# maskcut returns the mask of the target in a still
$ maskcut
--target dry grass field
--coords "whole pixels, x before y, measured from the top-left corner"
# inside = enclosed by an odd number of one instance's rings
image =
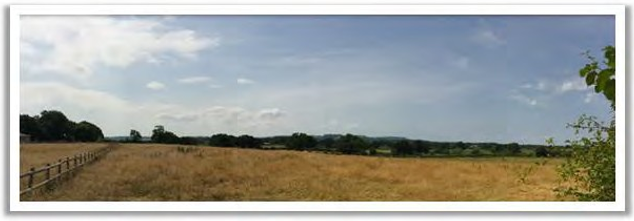
[[[24,198],[23,200],[80,201],[289,201],[550,201],[559,200],[551,189],[557,185],[558,177],[554,167],[562,161],[553,159],[501,158],[454,159],[426,158],[419,159],[385,158],[288,151],[271,151],[229,148],[199,147],[193,151],[185,153],[177,150],[178,145],[138,144],[124,144],[111,152],[103,159],[85,168],[75,176],[53,191]],[[23,164],[31,164],[30,159],[40,159],[31,155],[42,155],[36,151],[21,151]],[[69,144],[56,144],[61,148]]]
[[[39,168],[44,166],[48,163],[52,163],[67,157],[72,157],[73,155],[96,150],[99,148],[106,146],[106,144],[84,143],[74,143],[52,144],[33,143],[29,144],[21,144],[20,149],[20,172],[26,172],[32,167]]]

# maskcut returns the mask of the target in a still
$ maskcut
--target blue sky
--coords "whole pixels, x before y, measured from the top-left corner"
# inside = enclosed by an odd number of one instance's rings
[[[36,114],[45,109],[59,109],[74,121],[86,120],[99,125],[107,136],[128,134],[131,128],[149,136],[154,125],[162,125],[179,135],[248,134],[263,136],[305,132],[310,134],[349,133],[373,136],[396,136],[439,141],[480,141],[533,143],[542,144],[547,136],[562,141],[572,137],[572,131],[564,127],[583,113],[606,118],[611,113],[604,98],[587,88],[577,73],[587,60],[579,54],[589,49],[599,58],[601,47],[614,44],[614,18],[610,16],[153,16],[63,17],[29,16],[21,20],[21,113]]]

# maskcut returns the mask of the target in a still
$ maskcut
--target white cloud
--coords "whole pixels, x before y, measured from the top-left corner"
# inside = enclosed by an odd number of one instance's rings
[[[586,84],[586,83],[583,78],[575,78],[577,79],[567,80],[561,83],[557,90],[562,93],[568,92],[571,91],[582,91],[590,89]]]
[[[577,91],[578,92],[589,91],[591,88],[587,86],[583,78],[572,78],[570,79],[561,81],[546,81],[542,80],[535,84],[527,83],[518,87],[524,90],[512,90],[511,99],[532,106],[538,105],[540,103],[532,96],[536,96],[543,100],[548,100],[563,95],[564,93]],[[594,98],[594,93],[586,93],[584,100],[585,103],[590,103]]]
[[[505,44],[506,42],[500,35],[496,34],[493,30],[489,29],[479,29],[472,37],[472,39],[481,44],[488,46],[497,46]]]
[[[128,101],[126,101],[104,92],[86,89],[81,89],[72,87],[59,83],[22,83],[20,87],[20,99],[22,108],[30,109],[32,107],[48,107],[61,106],[71,104],[74,106],[79,108],[93,111],[99,109],[111,111],[124,111],[130,109]]]
[[[253,84],[256,82],[250,79],[242,78],[238,78],[237,81],[238,84],[246,85],[247,84]]]
[[[209,77],[201,76],[197,76],[195,77],[190,77],[179,79],[178,82],[186,84],[190,84],[203,83],[208,81],[212,79]]]
[[[154,125],[164,125],[167,129],[179,135],[210,135],[201,133],[201,131],[213,131],[236,134],[266,134],[270,132],[272,127],[281,128],[288,113],[278,108],[248,109],[236,106],[210,106],[202,107],[160,103],[152,103],[141,101],[129,101],[105,92],[96,90],[76,88],[60,83],[22,83],[20,90],[20,112],[27,114],[38,114],[41,110],[56,109],[62,111],[72,120],[85,120],[95,123],[103,130],[106,135],[125,135],[132,129],[140,130],[145,135],[150,133]]]
[[[539,91],[546,91],[547,89],[547,83],[545,81],[541,81],[536,84],[532,84],[528,83],[521,85],[520,88],[525,89],[531,89]]]
[[[257,114],[259,118],[264,119],[276,119],[284,116],[285,114],[284,112],[277,108],[272,108],[270,109],[264,109],[258,112]]]
[[[121,68],[137,63],[152,63],[157,64],[168,55],[174,58],[178,57],[190,59],[195,58],[198,51],[218,45],[218,39],[203,37],[191,30],[171,27],[162,24],[160,20],[98,16],[26,16],[21,18],[21,42],[25,49],[22,53],[32,53],[36,49],[38,56],[34,57],[28,57],[24,65],[29,65],[29,68],[38,71],[50,71],[75,77],[86,77],[91,75],[97,66],[117,67]]]
[[[153,81],[146,84],[147,89],[148,88],[154,90],[161,90],[165,88],[165,85],[162,83],[155,81]]]

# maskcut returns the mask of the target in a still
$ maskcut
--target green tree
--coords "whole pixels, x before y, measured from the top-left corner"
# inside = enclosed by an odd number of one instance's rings
[[[297,150],[304,150],[313,149],[317,144],[317,142],[315,138],[304,133],[293,133],[291,137],[287,140],[287,142],[286,146],[292,149]]]
[[[318,142],[318,145],[323,149],[332,149],[335,142],[335,140],[333,138],[329,137],[327,137]]]
[[[103,140],[104,136],[101,129],[95,125],[91,123],[86,121],[81,122],[73,125],[73,138],[75,141],[88,142],[92,142],[99,141]]]
[[[152,132],[151,141],[155,143],[160,143],[161,136],[165,133],[165,130],[163,126],[162,125],[158,125],[156,126],[155,126]]]
[[[547,157],[549,156],[549,152],[547,148],[544,146],[540,146],[535,149],[535,156],[538,157]]]
[[[173,132],[167,131],[166,131],[162,125],[158,125],[153,129],[153,133],[151,137],[152,142],[157,143],[177,144],[180,142],[180,138],[175,134]]]
[[[508,149],[511,155],[519,155],[521,152],[521,148],[519,144],[517,143],[511,143],[509,144],[508,145]]]
[[[197,145],[199,142],[197,138],[195,137],[181,137],[178,143],[180,144],[189,145]]]
[[[142,136],[139,131],[133,129],[130,131],[129,140],[132,142],[137,143],[141,141],[142,137]]]
[[[261,146],[261,141],[258,139],[252,136],[248,135],[242,135],[238,137],[237,136],[236,142],[239,147],[246,148],[260,148]]]
[[[345,134],[347,135],[343,136],[336,140],[334,146],[336,150],[342,153],[347,154],[361,154],[365,153],[368,149],[370,145],[363,139],[361,137],[350,134]]]
[[[414,146],[407,140],[399,140],[401,141],[397,141],[393,146],[392,151],[393,155],[401,156],[410,155],[414,154]]]
[[[236,146],[236,139],[238,139],[234,136],[220,133],[221,134],[215,134],[211,136],[209,140],[209,144],[210,146],[221,147],[232,147]]]
[[[24,114],[20,116],[20,133],[26,134],[30,135],[32,140],[38,140],[42,139],[42,132],[40,127],[38,123],[38,117],[36,116],[32,117],[28,115]]]
[[[429,147],[423,141],[419,140],[415,140],[413,143],[413,147],[414,146],[416,152],[420,154],[428,154],[429,152]]]
[[[598,121],[596,117],[583,115],[575,123],[567,125],[575,130],[575,135],[583,134],[588,137],[583,137],[577,140],[566,141],[572,148],[571,156],[567,158],[566,162],[558,169],[563,181],[568,184],[557,188],[558,193],[563,196],[571,196],[583,201],[615,201],[615,121],[614,117],[615,103],[615,50],[613,46],[608,46],[603,49],[604,55],[604,61],[600,63],[588,53],[585,54],[591,63],[585,65],[579,72],[581,77],[585,77],[587,86],[594,87],[595,93],[602,93],[609,102],[613,113],[611,121],[607,123]],[[552,144],[552,138],[548,142]]]
[[[72,140],[72,125],[66,116],[62,112],[55,110],[45,110],[40,113],[40,117],[38,119],[38,123],[42,132],[42,140],[47,141]]]

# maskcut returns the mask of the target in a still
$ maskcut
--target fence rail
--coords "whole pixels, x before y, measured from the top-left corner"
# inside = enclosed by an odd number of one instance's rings
[[[102,158],[106,154],[112,150],[115,145],[110,144],[107,146],[99,149],[95,151],[78,154],[71,157],[66,157],[65,159],[61,159],[54,163],[50,163],[40,168],[33,167],[27,172],[20,175],[21,189],[24,186],[24,190],[20,191],[20,195],[26,194],[42,187],[49,183],[59,180],[65,175],[69,174],[83,167],[84,166]],[[35,183],[36,177],[41,174],[43,174],[44,178],[41,182]],[[23,185],[22,182],[25,178],[27,184]]]

